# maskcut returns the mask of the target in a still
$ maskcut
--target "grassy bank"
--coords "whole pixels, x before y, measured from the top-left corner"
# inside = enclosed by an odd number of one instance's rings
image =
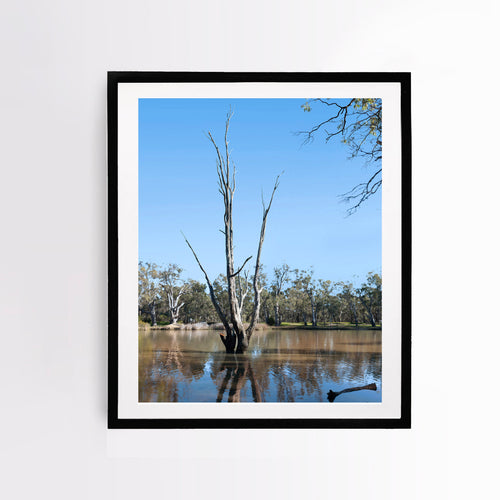
[[[306,325],[302,323],[288,323],[284,322],[279,326],[272,326],[262,323],[256,325],[256,330],[349,330],[381,330],[381,325],[371,326],[371,324],[361,323],[357,326],[348,322],[328,323],[320,323],[315,327],[310,324]],[[158,324],[156,327],[141,321],[139,324],[139,329],[144,330],[204,330],[208,329],[213,330],[224,330],[222,323],[208,324],[204,323],[188,324],[176,323],[178,324]]]
[[[284,322],[278,327],[274,326],[268,328],[281,329],[293,329],[316,330],[381,330],[381,325],[379,324],[374,327],[367,323],[359,323],[358,326],[349,322],[323,323],[318,323],[318,326],[315,327],[311,324],[305,325],[302,323],[288,323]]]

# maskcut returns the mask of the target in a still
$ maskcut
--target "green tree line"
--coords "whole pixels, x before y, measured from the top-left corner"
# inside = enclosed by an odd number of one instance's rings
[[[382,321],[382,280],[380,275],[374,272],[369,272],[360,286],[355,286],[352,282],[344,281],[335,282],[315,277],[313,268],[303,270],[290,268],[286,263],[276,268],[268,275],[261,270],[258,277],[261,294],[260,321],[272,325],[280,325],[284,323],[298,323],[315,326],[347,322],[356,325],[363,324],[380,325]],[[186,324],[202,322],[213,323],[218,322],[219,318],[210,298],[205,284],[195,280],[183,278],[183,270],[177,265],[160,266],[154,263],[147,263],[140,261],[139,265],[138,296],[139,319],[152,325],[182,322]],[[236,283],[236,294],[242,313],[242,321],[250,321],[253,308],[254,296],[253,277],[247,272],[238,275]],[[223,311],[229,314],[229,300],[226,275],[220,274],[213,282],[214,293]]]

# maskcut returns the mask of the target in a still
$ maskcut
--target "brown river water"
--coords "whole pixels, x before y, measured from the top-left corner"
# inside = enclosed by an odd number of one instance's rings
[[[376,390],[357,390],[340,394],[335,397],[334,402],[381,402],[381,331],[293,330],[272,330],[255,331],[252,337],[248,351],[244,354],[226,354],[218,333],[212,330],[201,330],[139,331],[139,402],[328,402],[327,394],[330,390],[337,393],[347,389],[363,387],[369,384],[376,384]]]

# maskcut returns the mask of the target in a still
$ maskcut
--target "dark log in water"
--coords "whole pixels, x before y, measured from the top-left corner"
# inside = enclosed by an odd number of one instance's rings
[[[352,392],[356,391],[365,390],[371,390],[376,391],[377,387],[375,383],[372,383],[367,385],[358,387],[348,388],[343,390],[339,392],[335,392],[331,390],[327,393],[327,397],[329,401],[329,402],[333,402],[338,396],[344,393]]]

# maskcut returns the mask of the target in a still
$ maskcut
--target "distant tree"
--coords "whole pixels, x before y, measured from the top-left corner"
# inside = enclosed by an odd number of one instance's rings
[[[189,280],[187,283],[187,287],[183,296],[184,306],[180,313],[184,323],[211,322],[217,320],[217,314],[209,297],[206,292],[206,285],[195,280]]]
[[[378,98],[352,98],[345,103],[330,99],[310,99],[301,106],[305,112],[311,112],[314,104],[318,103],[332,109],[332,116],[314,126],[309,130],[298,133],[306,137],[304,143],[311,142],[320,131],[324,131],[326,143],[337,138],[349,148],[351,158],[358,157],[363,158],[372,169],[367,180],[356,185],[348,192],[341,195],[344,201],[351,205],[348,209],[349,214],[353,213],[369,198],[378,191],[382,183],[382,100]]]
[[[220,308],[226,317],[230,317],[230,312],[229,299],[227,291],[227,277],[223,274],[219,274],[213,282],[213,286],[214,294],[216,300]]]
[[[298,322],[302,321],[307,326],[307,312],[309,308],[307,296],[303,292],[302,290],[298,289],[296,281],[294,279],[293,285],[286,289],[284,293],[284,300],[281,306],[281,314],[288,322]]]
[[[365,309],[372,327],[375,327],[378,317],[381,316],[382,300],[382,290],[381,292],[382,280],[379,274],[371,272],[367,275],[366,283],[362,284],[361,287],[356,290],[357,297]]]
[[[161,294],[165,299],[166,304],[172,320],[172,324],[176,324],[178,320],[180,310],[184,304],[181,300],[182,295],[186,292],[187,285],[181,280],[182,268],[175,264],[169,264],[167,268],[160,269],[158,272],[158,277],[161,290]]]
[[[140,313],[145,312],[150,315],[152,325],[157,326],[157,310],[160,297],[160,293],[161,289],[159,281],[159,273],[158,266],[153,263],[144,263],[140,260],[139,264],[138,275],[138,283],[139,311]]]
[[[317,282],[313,278],[314,270],[311,268],[307,270],[294,270],[296,277],[294,283],[297,289],[301,291],[308,297],[311,309],[312,326],[317,327],[317,305],[318,295]]]
[[[269,311],[271,306],[271,298],[269,290],[267,275],[263,270],[263,266],[260,265],[257,279],[256,284],[260,291],[260,302],[261,306],[257,317],[256,322],[258,322],[262,319],[261,316],[261,310],[264,311],[264,318],[267,323],[270,315]],[[252,302],[254,299],[254,290],[250,291]],[[251,275],[251,281],[253,282],[255,276]],[[251,319],[251,314],[249,314],[247,318]]]
[[[269,325],[274,325],[274,318],[272,317],[273,299],[272,295],[268,288],[263,288],[261,295],[261,311],[262,320],[266,322]]]
[[[339,296],[346,304],[351,314],[351,322],[358,326],[360,321],[359,316],[358,298],[357,298],[355,289],[353,284],[349,282],[340,282],[336,284],[339,286],[341,290]]]
[[[333,286],[330,280],[326,280],[318,279],[318,290],[317,309],[317,313],[318,319],[321,315],[323,322],[333,321],[335,314],[336,310],[335,303],[333,296]]]
[[[284,287],[289,279],[290,268],[287,264],[283,264],[280,266],[274,268],[274,278],[271,284],[271,292],[273,295],[274,300],[275,318],[275,325],[280,327],[281,321],[279,311],[280,304],[280,300],[282,296]]]

